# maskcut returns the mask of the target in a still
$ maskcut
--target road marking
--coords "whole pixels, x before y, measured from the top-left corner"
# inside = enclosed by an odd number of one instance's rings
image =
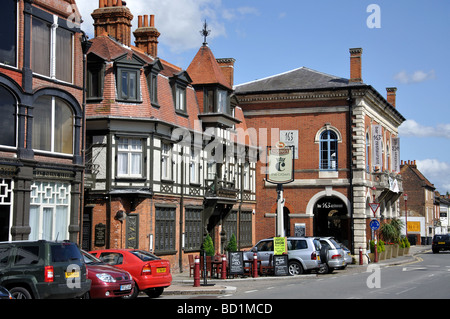
[[[398,295],[399,295],[403,293],[407,292],[416,288],[417,287],[413,287],[406,289],[395,294]]]
[[[251,293],[259,291],[257,290],[250,290],[248,291],[243,292],[245,293]]]

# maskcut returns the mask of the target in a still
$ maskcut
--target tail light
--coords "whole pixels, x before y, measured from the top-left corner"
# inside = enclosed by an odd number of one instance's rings
[[[144,265],[142,269],[142,273],[140,274],[145,275],[151,275],[151,265],[149,264],[145,264],[147,265]]]
[[[341,255],[339,254],[335,255],[334,256],[333,254],[332,259],[336,259],[341,258]]]
[[[316,260],[317,257],[316,252],[312,252],[311,255],[311,260]]]
[[[54,271],[53,266],[46,266],[44,270],[44,281],[47,282],[53,282],[54,276]]]

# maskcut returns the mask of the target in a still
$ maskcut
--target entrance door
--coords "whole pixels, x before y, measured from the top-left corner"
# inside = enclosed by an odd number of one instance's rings
[[[10,205],[0,205],[0,241],[9,241],[9,236],[10,216]]]
[[[330,197],[324,197],[317,201],[314,208],[314,236],[322,236],[320,237],[330,236],[335,237],[340,242],[346,244],[349,240],[349,221],[347,213],[347,207],[343,201],[336,197],[332,196]]]

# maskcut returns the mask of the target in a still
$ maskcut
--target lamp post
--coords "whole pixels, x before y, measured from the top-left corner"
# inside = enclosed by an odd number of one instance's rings
[[[405,205],[405,226],[406,234],[406,238],[408,238],[407,220],[407,202],[408,196],[406,193],[402,196],[404,197]]]

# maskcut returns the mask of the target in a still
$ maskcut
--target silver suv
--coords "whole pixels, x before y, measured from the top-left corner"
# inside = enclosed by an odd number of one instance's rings
[[[346,263],[344,257],[345,252],[333,237],[320,237],[320,241],[321,247],[320,256],[323,263],[319,273],[323,274],[326,273],[332,273],[336,269],[342,269],[346,267]]]
[[[318,270],[321,268],[320,253],[320,243],[318,238],[308,237],[287,237],[288,259],[288,266],[290,275],[297,275],[305,272],[309,273],[313,270]],[[251,250],[244,253],[244,260],[252,260],[253,256],[253,253],[257,252],[258,258],[261,262],[262,266],[268,266],[273,257],[274,252],[273,245],[273,238],[267,238],[269,239],[264,239],[258,242]]]

